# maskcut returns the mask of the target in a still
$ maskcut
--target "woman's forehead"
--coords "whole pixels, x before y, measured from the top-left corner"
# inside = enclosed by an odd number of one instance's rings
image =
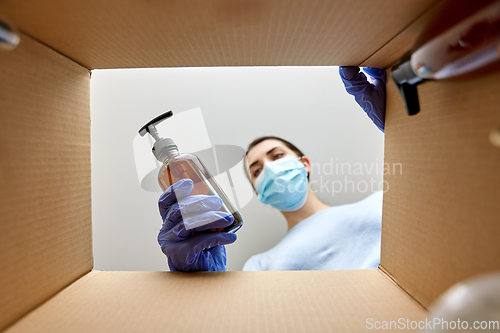
[[[247,162],[249,163],[253,163],[254,161],[264,157],[268,151],[276,147],[280,147],[283,148],[288,151],[291,151],[282,141],[274,139],[268,139],[263,141],[251,148],[247,155]]]

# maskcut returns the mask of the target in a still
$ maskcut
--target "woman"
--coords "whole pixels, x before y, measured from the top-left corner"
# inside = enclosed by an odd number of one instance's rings
[[[242,270],[296,270],[315,269],[320,270],[377,268],[380,260],[381,221],[382,213],[382,191],[376,192],[363,200],[354,204],[330,207],[320,201],[310,187],[308,181],[311,165],[310,161],[296,146],[281,138],[270,136],[256,139],[251,143],[247,152],[247,171],[258,198],[262,203],[270,205],[281,211],[288,224],[287,234],[275,247],[263,253],[252,256],[245,264]]]

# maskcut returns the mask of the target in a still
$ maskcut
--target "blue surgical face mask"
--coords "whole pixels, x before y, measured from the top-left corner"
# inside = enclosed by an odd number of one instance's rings
[[[305,166],[299,161],[297,157],[289,156],[291,157],[284,157],[274,161],[265,163],[263,169],[255,181],[255,187],[258,193],[258,197],[261,202],[265,204],[269,204],[278,209],[286,212],[298,210],[305,204],[307,197],[308,191],[307,172]]]

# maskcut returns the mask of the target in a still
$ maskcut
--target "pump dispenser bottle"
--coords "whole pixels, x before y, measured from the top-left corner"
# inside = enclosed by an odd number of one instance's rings
[[[139,130],[139,134],[143,136],[148,132],[155,140],[152,151],[159,162],[163,164],[158,173],[158,181],[161,188],[164,192],[170,186],[180,180],[188,178],[192,180],[194,184],[194,188],[189,195],[204,195],[217,196],[222,199],[223,205],[219,210],[230,213],[234,218],[234,222],[230,226],[223,228],[213,228],[207,231],[215,231],[236,232],[243,224],[242,217],[236,209],[231,203],[222,189],[202,162],[195,154],[179,153],[177,146],[171,138],[161,138],[155,126],[173,116],[173,112],[169,111],[150,121]]]

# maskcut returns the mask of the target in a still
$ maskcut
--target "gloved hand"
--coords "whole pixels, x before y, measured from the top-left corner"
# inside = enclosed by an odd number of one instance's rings
[[[360,71],[359,67],[353,66],[344,67],[340,65],[339,70],[340,76],[345,86],[348,93],[354,96],[356,101],[380,130],[384,133],[385,113],[386,91],[386,76],[385,69],[372,68],[368,67],[363,67],[363,69],[372,79],[373,83],[368,82],[366,76]]]
[[[171,271],[226,271],[226,253],[224,245],[232,243],[237,239],[236,234],[224,232],[211,232],[193,235],[192,233],[213,228],[221,228],[231,225],[235,219],[230,213],[218,211],[222,205],[222,200],[216,196],[195,195],[189,196],[193,188],[193,181],[189,179],[182,179],[168,188],[159,198],[159,208],[163,221],[163,225],[158,236],[158,241],[164,254],[168,257],[168,264]]]

